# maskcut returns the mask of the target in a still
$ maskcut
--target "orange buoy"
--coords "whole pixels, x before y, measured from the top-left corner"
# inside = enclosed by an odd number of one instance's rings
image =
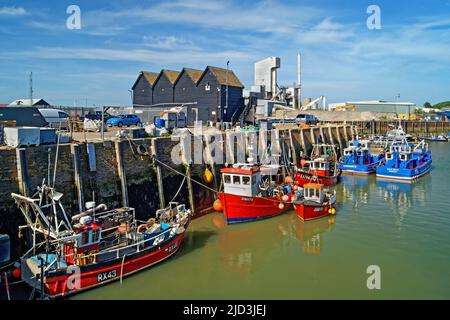
[[[213,204],[213,209],[216,211],[223,211],[223,207],[221,202],[220,199],[216,199]]]
[[[302,159],[301,159],[300,163],[303,168],[306,164],[306,160]]]
[[[19,268],[15,268],[12,273],[13,277],[17,279],[21,278],[21,269]]]

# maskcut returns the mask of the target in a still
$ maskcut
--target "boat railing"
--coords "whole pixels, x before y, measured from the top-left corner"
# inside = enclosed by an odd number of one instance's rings
[[[172,227],[150,238],[139,241],[126,246],[123,246],[116,248],[99,252],[94,252],[83,256],[83,259],[89,260],[96,261],[96,257],[100,255],[105,255],[113,253],[116,253],[116,258],[120,258],[120,252],[125,251],[129,249],[136,248],[136,252],[140,252],[143,245],[163,236],[173,231],[174,227]],[[49,265],[44,270],[47,271],[58,261],[62,259],[66,261],[68,259],[66,258],[75,257],[79,254],[73,253],[61,256],[60,259],[56,259]],[[149,246],[152,247],[158,245],[156,244]]]

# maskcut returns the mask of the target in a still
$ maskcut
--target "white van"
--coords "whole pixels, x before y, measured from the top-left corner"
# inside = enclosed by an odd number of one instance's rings
[[[69,114],[61,110],[48,108],[40,108],[39,110],[42,115],[49,124],[49,126],[55,128],[60,129],[69,128]]]

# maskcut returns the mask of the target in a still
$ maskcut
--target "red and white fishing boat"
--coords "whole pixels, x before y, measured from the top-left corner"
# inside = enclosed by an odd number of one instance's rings
[[[331,193],[324,189],[324,185],[319,183],[313,178],[311,181],[304,185],[303,189],[298,190],[293,200],[293,203],[296,213],[301,219],[306,221],[320,218],[330,214],[335,214],[336,212],[335,205],[336,207],[336,193],[335,191]]]
[[[304,184],[309,183],[312,178],[316,176],[319,184],[322,184],[328,188],[337,184],[341,172],[337,167],[337,156],[335,146],[326,144],[318,144],[313,147],[311,155],[311,160],[301,160],[301,166],[296,172],[294,180],[295,184],[299,186],[304,186]]]
[[[67,214],[60,201],[62,194],[44,185],[39,187],[35,199],[12,193],[12,196],[25,217],[27,225],[20,228],[32,230],[33,246],[21,259],[21,274],[22,280],[41,292],[45,296],[51,298],[61,297],[117,280],[149,267],[174,255],[180,248],[191,217],[190,210],[186,210],[185,206],[171,203],[169,207],[156,212],[156,217],[145,221],[136,220],[134,209],[127,207],[106,211],[106,205],[96,206],[91,202],[88,210],[71,217]]]
[[[219,192],[214,207],[217,211],[223,211],[229,224],[234,223],[252,221],[272,217],[280,214],[292,208],[291,200],[293,193],[293,189],[292,178],[286,176],[285,183],[277,184],[270,178],[278,172],[279,166],[258,166],[250,164],[237,164],[232,167],[221,169],[222,179],[224,188],[223,192]]]

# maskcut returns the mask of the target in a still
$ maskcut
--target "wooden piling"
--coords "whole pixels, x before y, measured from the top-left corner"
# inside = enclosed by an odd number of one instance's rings
[[[191,178],[191,158],[190,156],[192,148],[191,149],[192,144],[192,140],[190,140],[196,137],[194,137],[190,135],[183,135],[179,138],[182,140],[181,142],[182,160],[185,166],[185,171],[186,179],[188,190],[188,195],[190,207],[191,211],[195,214],[195,213],[194,190],[193,190]],[[189,138],[189,141],[185,140]]]
[[[29,196],[29,180],[26,159],[26,149],[24,148],[17,148],[16,151],[16,156],[18,179],[19,190],[21,194],[25,196]]]
[[[292,160],[295,165],[298,165],[298,161],[296,152],[293,140],[292,131],[292,129],[290,129],[288,130],[289,134],[290,148],[291,148]]]
[[[158,190],[159,198],[159,203],[160,209],[166,208],[165,207],[164,191],[163,182],[161,168],[158,162],[156,161],[155,165],[156,169],[156,174]],[[158,157],[156,145],[156,138],[151,139],[151,152],[157,161]]]
[[[84,191],[81,174],[80,150],[80,148],[78,144],[71,144],[71,151],[74,169],[74,181],[77,193],[78,203],[79,207],[79,211],[81,212],[85,211]]]
[[[121,141],[116,141],[115,143],[116,157],[118,173],[121,185],[122,200],[122,204],[125,208],[129,206],[127,185],[125,169],[123,159],[123,145]]]

